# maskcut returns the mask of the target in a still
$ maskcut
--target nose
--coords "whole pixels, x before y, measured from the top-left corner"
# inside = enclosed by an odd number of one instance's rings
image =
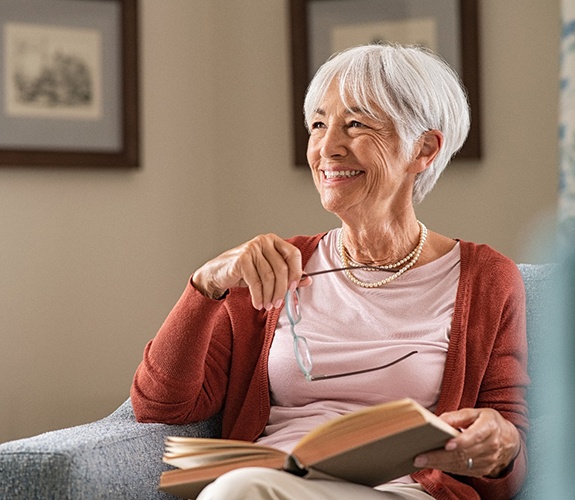
[[[344,130],[340,127],[332,125],[328,127],[320,140],[320,155],[326,159],[338,156],[346,156],[347,152],[347,137]]]

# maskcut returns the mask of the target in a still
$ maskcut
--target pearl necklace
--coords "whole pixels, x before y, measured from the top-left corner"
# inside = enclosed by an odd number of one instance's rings
[[[370,271],[381,271],[399,269],[393,274],[386,278],[376,282],[365,282],[360,280],[352,273],[350,269],[345,269],[345,273],[348,279],[358,286],[365,288],[379,288],[396,279],[412,267],[419,259],[425,242],[427,237],[427,229],[425,225],[418,220],[420,228],[419,242],[415,248],[407,255],[396,263],[379,266],[373,266],[368,269]],[[340,230],[338,238],[338,249],[344,268],[366,266],[353,260],[349,254],[343,243],[343,230]]]

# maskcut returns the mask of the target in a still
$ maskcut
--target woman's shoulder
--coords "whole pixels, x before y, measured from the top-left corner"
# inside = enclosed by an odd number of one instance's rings
[[[301,247],[303,246],[317,244],[327,233],[327,231],[312,235],[295,235],[285,239],[296,246]]]
[[[311,256],[317,247],[320,241],[328,232],[323,232],[315,235],[299,235],[288,238],[285,240],[287,241],[295,246],[299,249],[301,253],[304,266],[307,261]]]
[[[516,285],[522,288],[523,282],[518,266],[513,260],[487,244],[480,244],[472,242],[460,240],[462,274],[465,273],[472,281],[487,283],[492,287],[495,283],[504,284],[512,287]]]
[[[459,240],[462,254],[462,259],[464,258],[472,264],[483,265],[492,265],[517,267],[513,260],[508,257],[487,244],[481,244],[463,240]]]

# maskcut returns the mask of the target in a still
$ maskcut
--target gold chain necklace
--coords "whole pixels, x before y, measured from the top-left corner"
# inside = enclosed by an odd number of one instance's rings
[[[358,286],[365,288],[379,288],[396,279],[412,267],[419,259],[425,242],[427,237],[427,228],[422,222],[418,220],[420,228],[419,242],[415,248],[405,257],[396,263],[379,266],[375,266],[369,271],[382,271],[394,269],[399,269],[393,274],[386,278],[376,282],[365,282],[360,280],[354,275],[350,269],[346,269],[345,273],[348,279]],[[344,267],[360,267],[365,265],[353,260],[349,254],[343,243],[343,230],[340,230],[338,238],[338,250]]]

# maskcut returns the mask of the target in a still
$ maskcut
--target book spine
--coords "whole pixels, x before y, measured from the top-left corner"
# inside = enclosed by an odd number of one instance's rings
[[[289,455],[286,458],[283,468],[285,471],[300,477],[302,477],[308,474],[307,468],[303,466],[295,456]]]

